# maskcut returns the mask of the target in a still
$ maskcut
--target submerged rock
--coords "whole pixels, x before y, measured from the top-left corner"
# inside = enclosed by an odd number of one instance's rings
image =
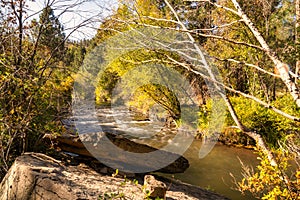
[[[159,150],[153,147],[135,142],[123,137],[119,137],[110,133],[104,133],[110,142],[101,143],[102,133],[92,133],[90,134],[83,134],[79,136],[71,135],[64,135],[55,137],[49,136],[47,137],[56,143],[57,143],[58,147],[64,151],[73,153],[84,156],[93,157],[97,159],[105,164],[122,170],[122,166],[127,166],[127,172],[131,167],[133,172],[138,169],[139,171],[144,172],[156,171],[164,173],[183,173],[189,166],[188,160],[182,156],[175,153]],[[137,153],[141,156],[130,157],[130,154],[124,154],[127,152]],[[114,145],[106,145],[111,142]],[[166,166],[167,162],[171,163]],[[118,152],[119,149],[123,149],[122,150]],[[152,154],[155,152],[156,150],[156,154]],[[124,153],[121,151],[124,150]]]
[[[58,200],[62,199],[69,200],[89,199],[93,200],[106,199],[128,199],[143,200],[144,197],[142,181],[138,183],[132,180],[105,175],[98,173],[86,165],[82,164],[74,166],[67,166],[61,161],[52,158],[46,155],[38,153],[26,153],[16,159],[9,171],[0,184],[0,200],[21,200],[25,199],[32,200],[37,200],[41,199],[46,200]],[[200,199],[223,200],[228,199],[209,191],[193,186],[175,181],[171,181],[167,179],[162,179],[161,182],[167,186],[166,199],[172,200],[179,199],[195,200]]]

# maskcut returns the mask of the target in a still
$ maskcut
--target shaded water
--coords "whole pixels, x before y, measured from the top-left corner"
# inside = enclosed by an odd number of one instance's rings
[[[241,173],[242,167],[240,159],[244,164],[254,166],[258,164],[255,154],[250,150],[244,149],[242,148],[230,147],[219,144],[215,145],[213,149],[207,156],[200,160],[198,156],[199,148],[201,145],[201,141],[194,141],[190,148],[185,152],[184,157],[188,159],[190,163],[190,167],[182,174],[168,175],[165,176],[175,178],[187,183],[211,190],[224,195],[232,199],[240,200],[241,199],[250,200],[255,198],[248,194],[244,196],[238,191],[234,190],[235,187],[234,180],[230,175],[231,174],[235,177],[237,181],[241,181],[242,177]]]
[[[231,176],[230,173],[239,181],[242,179],[241,174],[242,167],[239,158],[244,164],[254,166],[258,164],[256,156],[251,150],[240,148],[230,147],[218,144],[213,149],[207,156],[200,160],[198,156],[199,149],[201,146],[201,141],[195,140],[183,156],[189,160],[190,166],[185,173],[172,175],[162,174],[161,175],[178,179],[184,182],[188,183],[217,192],[232,199],[244,199],[249,200],[254,198],[250,196],[242,196],[239,192],[232,189],[235,185]],[[109,108],[101,108],[97,110],[97,116],[100,124],[104,132],[110,132],[130,138],[135,141],[159,148],[168,144],[176,134],[176,130],[171,130],[163,127],[164,125],[164,119],[160,120],[151,120],[136,119],[131,112],[126,109],[122,108],[112,110]]]

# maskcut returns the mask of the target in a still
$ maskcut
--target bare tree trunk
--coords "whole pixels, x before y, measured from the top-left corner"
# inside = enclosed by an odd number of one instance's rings
[[[290,75],[289,70],[289,68],[286,63],[282,62],[278,57],[275,52],[271,49],[264,39],[261,34],[241,8],[237,0],[231,0],[233,3],[237,11],[236,14],[240,16],[251,31],[264,50],[265,52],[275,65],[275,67],[279,73],[280,77],[287,87],[287,88],[292,96],[298,107],[300,107],[300,96],[299,91],[294,81]],[[299,0],[297,0],[298,2],[299,4]]]
[[[15,16],[16,16],[18,24],[18,39],[17,54],[15,58],[16,58],[15,62],[17,66],[20,65],[20,64],[22,60],[23,42],[23,3],[24,5],[23,0],[20,0],[18,1],[19,5],[15,4],[17,3],[13,1],[10,2],[10,4]]]
[[[23,41],[23,2],[24,1],[20,0],[19,5],[19,14],[18,18],[19,30],[19,50],[18,48],[19,52],[18,63],[16,64],[20,64],[22,59],[22,49],[23,43],[22,45]]]
[[[229,99],[225,93],[224,95],[221,91],[221,96],[225,102],[234,121],[240,130],[244,132],[247,135],[252,138],[256,141],[256,144],[267,157],[269,161],[272,166],[278,166],[278,164],[272,152],[269,148],[267,144],[261,135],[257,133],[252,131],[248,128],[243,125],[239,119]],[[188,36],[190,40],[194,45],[197,52],[203,60],[204,63],[205,61],[204,57],[203,55],[195,40],[189,32],[185,25],[182,23],[173,7],[172,6],[168,1],[169,0],[164,0],[166,4],[174,15],[182,28],[183,32],[184,30]],[[283,63],[274,55],[273,54],[264,40],[258,31],[253,25],[249,19],[243,14],[241,15],[245,16],[248,21],[262,43],[263,47],[267,49],[270,55],[276,62],[276,66],[280,64],[279,68],[281,69]],[[213,83],[217,82],[216,78],[212,72],[211,73],[211,69],[207,69],[209,76],[209,77]],[[284,173],[282,178],[283,178],[286,183],[289,183],[289,178]],[[300,105],[300,99],[298,97],[299,103],[299,107]],[[238,9],[241,11],[240,7],[238,5]],[[217,89],[218,88],[220,87],[216,85]],[[237,3],[235,0],[231,0],[233,1]],[[288,73],[287,76],[290,78]]]
[[[296,54],[297,58],[298,58],[296,62],[296,66],[295,75],[298,76],[300,75],[299,73],[300,67],[300,59],[299,61],[300,53],[300,22],[300,0],[295,0],[295,11],[296,15],[295,32],[295,40],[296,50]],[[296,80],[294,81],[297,81],[297,77]]]
[[[231,116],[238,127],[241,131],[242,131],[247,135],[255,140],[257,145],[267,156],[272,166],[277,166],[277,163],[272,153],[262,136],[252,131],[243,125],[239,119],[231,103],[229,98],[227,96],[224,99],[231,115]]]

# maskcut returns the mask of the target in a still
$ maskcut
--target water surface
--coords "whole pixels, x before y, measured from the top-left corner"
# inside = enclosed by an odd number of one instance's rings
[[[184,173],[175,175],[161,174],[161,175],[181,180],[181,181],[214,191],[230,198],[239,200],[242,199],[248,200],[255,199],[250,195],[246,196],[242,196],[240,192],[233,190],[236,186],[232,177],[231,173],[239,182],[242,178],[242,167],[240,160],[246,165],[250,165],[254,167],[258,164],[257,157],[251,150],[240,148],[224,146],[224,145],[217,144],[209,154],[202,159],[199,159],[198,153],[201,146],[201,141],[195,140],[189,148],[184,154],[184,157],[189,160],[190,166]],[[171,130],[164,127],[164,120],[154,120],[150,119],[144,120],[134,118],[134,114],[127,109],[121,108],[116,108],[112,109],[108,108],[101,108],[97,110],[97,115],[99,122],[104,132],[109,132],[124,136],[137,142],[147,144],[156,148],[160,148],[168,144],[176,134],[176,130]]]
[[[184,157],[188,159],[191,166],[182,174],[167,175],[159,174],[161,175],[178,179],[184,182],[214,191],[225,196],[229,198],[238,200],[243,199],[247,200],[256,199],[250,195],[243,196],[240,192],[235,190],[236,186],[233,178],[229,175],[231,174],[235,177],[237,181],[242,180],[242,166],[240,160],[245,164],[255,167],[258,163],[257,156],[250,150],[234,147],[230,147],[219,144],[215,145],[213,149],[207,156],[200,160],[198,156],[199,148],[201,145],[201,141],[194,141],[190,148],[185,152]]]

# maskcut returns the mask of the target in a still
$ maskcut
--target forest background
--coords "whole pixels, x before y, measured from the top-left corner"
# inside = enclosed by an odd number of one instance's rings
[[[94,16],[73,27],[67,34],[59,18],[65,12],[71,12],[74,6],[84,3],[84,1],[65,1],[65,6],[55,15],[54,1],[46,1],[43,9],[35,13],[38,17],[30,16],[28,5],[29,1],[23,0],[0,1],[0,7],[0,122],[0,177],[4,176],[16,157],[27,151],[46,151],[41,138],[46,134],[61,134],[66,131],[61,121],[70,114],[74,78],[84,61],[85,55],[110,37],[123,32],[143,27],[177,31],[186,34],[196,49],[200,46],[209,56],[210,62],[218,68],[223,81],[213,83],[225,88],[226,92],[222,97],[227,107],[227,117],[219,140],[226,143],[247,145],[252,144],[259,153],[261,162],[256,171],[245,168],[243,181],[236,185],[241,192],[249,191],[263,199],[281,198],[294,199],[299,198],[300,183],[299,158],[300,154],[299,117],[300,98],[299,87],[300,53],[300,0],[210,0],[189,0],[185,1],[173,0],[152,0],[120,1],[110,14],[101,18]],[[97,104],[109,104],[114,86],[120,77],[130,69],[143,62],[163,64],[176,70],[186,77],[197,95],[199,110],[198,138],[204,137],[211,115],[212,101],[208,92],[204,75],[196,66],[179,56],[180,52],[173,53],[149,49],[131,52],[115,60],[106,70],[95,91]],[[170,90],[156,85],[148,85],[136,92],[131,105],[141,112],[145,112],[155,103],[162,105],[174,121],[180,119],[180,109]],[[100,27],[93,27],[98,31],[93,38],[74,41],[69,38],[81,27],[88,26],[96,19],[101,22]],[[296,169],[291,173],[287,173],[290,163],[296,163]]]

